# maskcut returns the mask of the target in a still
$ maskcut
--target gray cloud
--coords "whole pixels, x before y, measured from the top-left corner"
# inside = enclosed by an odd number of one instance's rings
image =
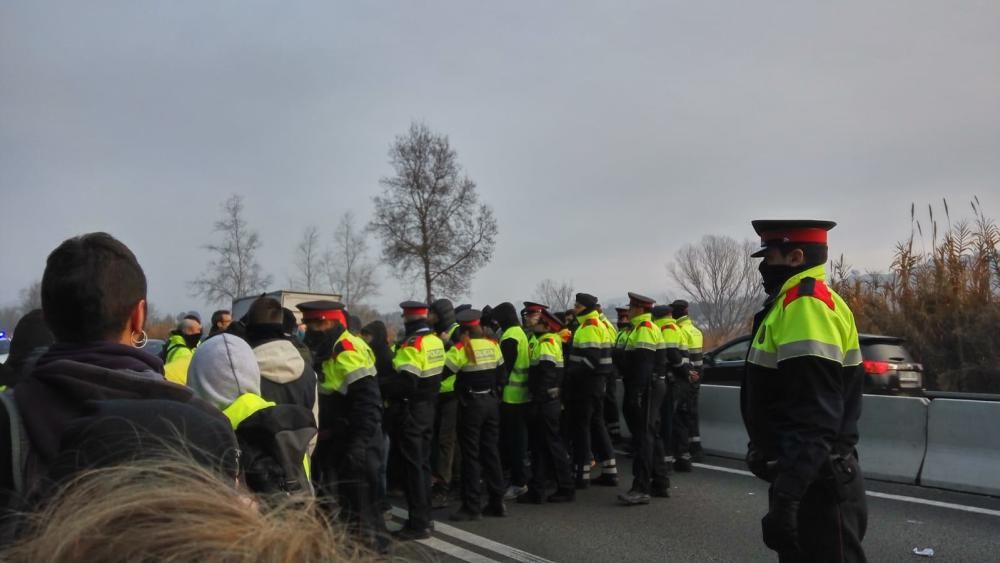
[[[303,225],[318,222],[328,234],[344,209],[368,217],[391,140],[415,118],[450,136],[465,166],[497,213],[501,231],[495,259],[474,281],[473,302],[528,297],[540,278],[571,279],[582,289],[612,299],[630,289],[660,295],[672,293],[663,264],[679,246],[709,232],[748,238],[751,217],[816,216],[839,220],[832,243],[860,268],[885,267],[895,241],[909,233],[909,202],[938,202],[944,196],[959,210],[977,193],[988,211],[1000,212],[1000,6],[993,2],[722,3],[478,3],[458,2],[367,4],[232,2],[211,3],[47,2],[20,0],[0,6],[0,222],[4,243],[0,302],[15,300],[19,289],[41,274],[45,255],[66,236],[97,229],[111,231],[133,247],[150,276],[152,301],[168,311],[196,307],[184,284],[205,265],[204,244],[221,201],[233,191],[246,195],[249,218],[263,237],[262,263],[282,282],[291,272],[292,252]],[[377,303],[386,309],[409,295],[389,278]]]

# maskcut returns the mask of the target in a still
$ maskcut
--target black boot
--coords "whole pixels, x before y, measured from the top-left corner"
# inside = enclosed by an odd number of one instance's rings
[[[450,515],[449,519],[456,522],[469,521],[478,521],[482,519],[482,514],[463,505],[455,512]]]
[[[503,501],[502,497],[491,499],[491,500],[483,510],[483,514],[494,517],[505,517],[508,515],[506,506]]]
[[[575,502],[575,489],[558,489],[556,492],[548,496],[547,501],[553,503]]]

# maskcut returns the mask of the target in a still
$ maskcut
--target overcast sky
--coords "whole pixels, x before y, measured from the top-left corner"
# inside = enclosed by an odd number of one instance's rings
[[[678,247],[708,233],[751,237],[751,218],[826,218],[838,221],[831,247],[859,269],[886,269],[895,242],[910,233],[910,201],[922,208],[946,198],[961,215],[976,194],[989,214],[1000,218],[1000,2],[922,0],[814,2],[257,2],[253,1],[67,2],[4,0],[0,13],[0,305],[16,302],[19,289],[41,276],[47,254],[66,237],[94,230],[109,231],[134,249],[150,280],[150,301],[162,310],[212,309],[189,295],[187,283],[203,269],[220,204],[231,192],[245,195],[248,218],[264,240],[259,260],[281,287],[292,273],[293,250],[305,224],[320,224],[326,238],[345,209],[367,221],[393,138],[418,119],[449,137],[467,172],[496,212],[500,230],[494,260],[471,283],[473,304],[529,298],[539,279],[572,280],[576,288],[611,300],[631,289],[661,297],[677,297],[664,265]],[[382,293],[373,303],[384,311],[410,295],[382,269]]]

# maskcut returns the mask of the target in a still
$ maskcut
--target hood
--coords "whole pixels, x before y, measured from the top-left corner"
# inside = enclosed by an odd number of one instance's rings
[[[306,366],[301,354],[291,341],[284,339],[268,341],[252,349],[260,371],[260,377],[278,384],[285,384],[298,380],[302,375]]]
[[[49,359],[44,364],[40,363],[32,373],[18,383],[15,398],[33,448],[44,462],[50,461],[57,453],[60,438],[75,418],[85,414],[87,401],[123,399],[161,399],[184,402],[195,401],[192,391],[186,387],[168,382],[160,375],[148,370],[136,371],[125,369],[113,369],[70,359]],[[205,409],[212,410],[210,406],[204,405]]]
[[[514,305],[509,302],[503,302],[492,309],[490,316],[491,320],[497,322],[503,330],[520,324],[517,311]]]
[[[140,349],[113,342],[93,342],[84,344],[64,343],[57,343],[53,345],[38,359],[37,366],[41,367],[51,362],[66,360],[92,365],[113,370],[128,370],[136,372],[153,372],[163,375],[163,362],[158,358]]]
[[[60,439],[60,450],[50,469],[50,477],[56,482],[65,482],[86,470],[128,463],[137,460],[155,458],[174,459],[180,451],[190,460],[231,480],[237,478],[239,465],[237,460],[238,444],[228,420],[219,411],[209,412],[181,402],[156,399],[139,400],[129,399],[87,401],[83,417],[75,420]]]
[[[441,333],[447,331],[455,322],[455,316],[454,307],[451,301],[447,299],[439,299],[430,304],[430,309],[434,311],[438,319],[438,323],[432,328],[437,332]]]
[[[221,410],[225,408],[245,393],[260,395],[260,371],[254,352],[244,339],[228,334],[221,334],[207,340],[197,349],[189,365],[187,384],[195,394]]]

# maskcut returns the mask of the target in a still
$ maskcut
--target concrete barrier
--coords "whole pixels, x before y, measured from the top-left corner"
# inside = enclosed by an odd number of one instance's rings
[[[963,400],[934,399],[929,408],[927,441],[928,445],[920,481],[922,485],[1000,496],[1000,403]]]
[[[749,439],[744,426],[740,411],[740,388],[730,386],[702,385],[700,390],[699,405],[700,431],[703,449],[708,453],[725,457],[745,459]]]
[[[869,478],[914,484],[918,481],[926,448],[928,399],[919,398],[864,395],[861,418],[859,422],[860,441],[857,448],[863,473]]]

